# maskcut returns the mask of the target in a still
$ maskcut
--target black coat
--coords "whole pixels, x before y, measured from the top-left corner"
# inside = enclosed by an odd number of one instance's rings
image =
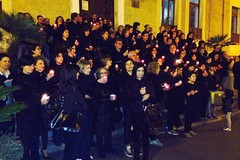
[[[14,95],[16,101],[24,102],[27,106],[24,110],[19,113],[18,112],[17,118],[18,132],[22,137],[22,135],[29,136],[37,134],[35,133],[39,134],[41,130],[42,122],[42,114],[40,100],[36,94],[36,93],[33,86],[34,82],[31,75],[20,73],[16,79],[13,82],[14,85],[18,85],[22,88],[21,89],[15,92]]]
[[[127,99],[129,103],[130,107],[131,110],[135,112],[142,112],[143,106],[146,105],[151,102],[151,100],[154,96],[154,92],[153,87],[151,82],[146,79],[144,79],[138,80],[134,78],[135,79],[130,80],[128,84],[127,85],[126,89]],[[140,90],[142,87],[146,87],[146,93],[150,94],[150,98],[147,100],[143,102],[142,101],[143,95],[140,94]]]
[[[234,88],[238,90],[240,90],[240,61],[239,61],[235,63],[232,69],[234,76]]]

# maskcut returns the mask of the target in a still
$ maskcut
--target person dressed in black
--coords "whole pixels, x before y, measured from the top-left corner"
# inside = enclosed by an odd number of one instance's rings
[[[196,78],[197,78],[196,74],[194,72],[190,72],[186,75],[188,79],[185,85],[185,93],[186,99],[185,97],[186,105],[185,114],[185,118],[184,133],[185,137],[190,138],[193,136],[191,135],[195,136],[196,134],[192,129],[192,124],[194,120],[196,111],[197,107],[198,109],[199,90],[198,86],[196,82]]]
[[[71,116],[75,116],[81,114],[81,121],[84,121],[85,115],[85,110],[87,107],[87,105],[82,95],[78,90],[77,83],[77,77],[78,67],[74,64],[67,64],[61,69],[59,88],[59,93],[62,98],[63,96],[63,108],[65,113],[70,115]],[[76,131],[74,132],[68,129],[68,128],[72,126],[66,126],[64,132],[64,136],[65,144],[63,160],[76,160],[77,158],[81,158],[81,156],[78,152],[82,149],[81,146],[81,141],[82,139],[81,134],[85,124],[81,124],[83,126],[79,126],[81,130],[78,130],[76,125],[74,126]],[[72,122],[78,124],[77,122]],[[65,124],[68,125],[72,125],[70,124]]]
[[[238,109],[240,109],[240,82],[239,84],[240,80],[240,54],[239,56],[239,61],[234,63],[232,70],[234,75],[234,87],[237,91],[238,89]]]
[[[42,96],[37,95],[35,91],[33,86],[34,82],[31,75],[34,69],[34,60],[31,56],[25,55],[20,58],[19,62],[20,68],[21,66],[21,71],[18,76],[12,83],[18,85],[22,88],[21,89],[15,92],[14,95],[16,101],[20,101],[24,102],[27,106],[24,110],[20,112],[17,116],[18,133],[20,137],[22,145],[23,145],[24,151],[22,160],[39,160],[39,137],[41,132],[42,120],[42,114],[41,108],[42,110],[42,105],[44,105],[48,103],[48,99],[43,99]]]
[[[89,160],[91,159],[88,152],[89,152],[89,148],[90,138],[91,133],[93,124],[93,116],[95,112],[96,108],[96,100],[95,87],[96,83],[94,78],[91,74],[91,62],[86,60],[80,60],[77,64],[79,67],[80,68],[78,77],[77,84],[79,91],[83,96],[86,103],[87,103],[86,114],[85,118],[84,125],[85,126],[82,131],[81,142],[81,146],[80,155],[83,160]]]
[[[41,57],[35,57],[34,70],[31,76],[33,82],[32,85],[33,90],[38,97],[40,97],[44,95],[45,94],[49,94],[49,86],[48,82],[53,76],[54,78],[54,73],[51,72],[47,73],[45,71],[45,63],[43,58]],[[49,155],[47,149],[48,141],[48,137],[49,119],[48,114],[46,109],[44,105],[42,105],[41,108],[42,119],[41,126],[41,132],[40,136],[42,140],[42,150],[41,150],[45,159],[49,159]]]
[[[97,136],[96,134],[97,146],[98,154],[101,158],[105,158],[106,157],[105,152],[115,152],[112,147],[112,141],[111,143],[112,133],[112,120],[111,111],[112,111],[111,107],[110,102],[116,100],[116,94],[113,93],[112,87],[108,79],[108,70],[104,68],[98,68],[96,72],[97,78],[97,82],[95,92],[96,92],[97,108]]]
[[[129,103],[129,106],[131,111],[131,115],[133,123],[133,135],[134,139],[133,143],[134,149],[134,160],[139,160],[139,156],[141,144],[142,142],[143,152],[143,160],[148,160],[149,156],[149,125],[146,116],[145,110],[147,110],[142,106],[146,106],[149,103],[151,98],[153,97],[154,93],[152,85],[146,78],[144,75],[146,74],[144,65],[140,62],[135,68],[134,72],[133,73],[134,78],[127,84],[126,91]]]

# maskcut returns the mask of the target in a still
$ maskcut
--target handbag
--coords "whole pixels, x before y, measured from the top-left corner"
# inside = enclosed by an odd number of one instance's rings
[[[148,104],[146,107],[146,112],[148,120],[151,133],[151,134],[155,135],[159,135],[162,131],[160,131],[164,128],[162,127],[163,125],[163,118],[162,114],[163,110],[163,105],[162,105],[159,103],[156,103],[152,104]]]
[[[63,108],[61,108],[56,115],[52,120],[50,123],[50,125],[51,129],[60,130],[62,129],[63,130],[67,132],[79,132],[81,129],[82,125],[82,121],[83,117],[82,113],[79,112],[75,114],[71,113],[66,113]]]

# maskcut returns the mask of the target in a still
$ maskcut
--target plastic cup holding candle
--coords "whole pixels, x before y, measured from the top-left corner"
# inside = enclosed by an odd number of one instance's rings
[[[117,97],[115,94],[111,94],[110,96],[110,100],[113,101],[114,101],[118,98]]]

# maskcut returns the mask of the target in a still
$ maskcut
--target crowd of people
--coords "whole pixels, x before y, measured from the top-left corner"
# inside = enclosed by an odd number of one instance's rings
[[[65,144],[63,160],[74,160],[78,158],[84,160],[90,160],[89,147],[95,144],[99,157],[106,158],[106,152],[116,153],[111,141],[114,121],[121,118],[121,108],[123,109],[124,123],[124,140],[125,148],[124,152],[128,157],[132,157],[136,160],[140,159],[140,148],[143,147],[143,160],[149,160],[149,144],[160,146],[164,145],[159,140],[157,135],[151,134],[147,115],[147,105],[152,104],[161,104],[167,111],[166,133],[175,136],[179,135],[179,127],[184,126],[183,136],[190,138],[198,134],[192,129],[192,123],[200,119],[217,118],[215,112],[215,102],[214,98],[216,94],[223,95],[223,110],[227,120],[227,125],[223,130],[231,132],[231,110],[233,93],[229,87],[229,71],[233,68],[233,73],[239,78],[239,66],[235,65],[235,58],[228,56],[226,52],[222,51],[220,45],[215,45],[211,53],[207,53],[205,40],[195,41],[193,32],[189,32],[186,37],[182,31],[172,25],[168,31],[163,26],[159,27],[159,33],[155,36],[149,24],[144,25],[144,31],[139,30],[141,24],[137,22],[118,26],[118,31],[114,31],[112,22],[107,19],[98,17],[95,12],[88,20],[77,13],[72,13],[71,18],[65,21],[61,15],[56,18],[54,25],[50,25],[49,19],[42,16],[37,16],[37,24],[40,28],[40,32],[46,32],[46,43],[29,45],[29,52],[23,53],[19,59],[19,71],[11,71],[10,58],[7,54],[0,53],[0,85],[18,85],[22,88],[12,95],[15,101],[22,101],[28,105],[26,109],[17,114],[17,133],[20,137],[24,149],[23,160],[39,160],[39,155],[38,151],[40,146],[44,159],[50,159],[47,149],[49,125],[51,118],[49,111],[61,94],[64,98],[64,110],[70,114],[83,113],[83,118],[80,132],[72,132],[64,130],[53,130],[53,139],[56,145]],[[19,13],[27,18],[32,18],[29,13]],[[179,118],[184,114],[184,125]],[[8,102],[10,98],[8,96],[2,105]],[[68,92],[70,85],[74,92]],[[41,145],[39,145],[39,137],[41,137]],[[96,136],[96,142],[94,142],[94,136]],[[236,84],[234,88],[239,89]]]

